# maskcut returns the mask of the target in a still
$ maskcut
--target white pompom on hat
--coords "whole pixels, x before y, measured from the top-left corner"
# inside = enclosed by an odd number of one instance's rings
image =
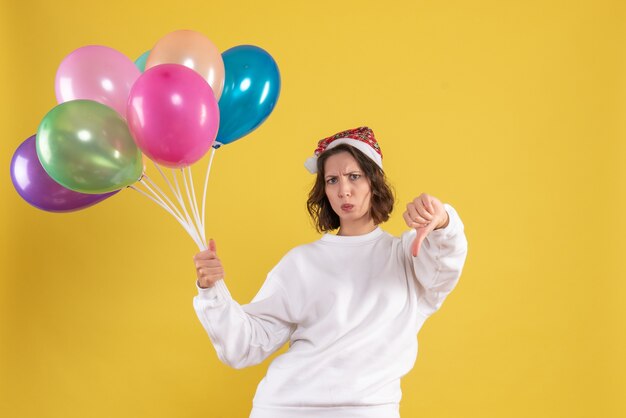
[[[320,154],[326,150],[331,149],[340,144],[348,144],[358,149],[371,159],[382,169],[382,152],[373,132],[370,128],[365,126],[340,132],[319,141],[313,156],[309,157],[304,164],[308,171],[313,174],[317,173],[317,160]]]

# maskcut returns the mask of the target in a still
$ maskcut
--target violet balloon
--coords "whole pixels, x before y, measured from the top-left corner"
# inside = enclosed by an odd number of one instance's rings
[[[126,117],[126,110],[130,89],[141,73],[135,64],[127,57],[119,51],[105,46],[89,45],[77,49],[68,55],[61,63],[57,70],[55,81],[55,88],[58,104],[77,99],[86,99],[96,101],[112,108],[118,112],[122,117]]]
[[[191,165],[203,157],[213,144],[219,127],[219,108],[212,89],[205,79],[193,70],[179,64],[161,64],[148,69],[138,78],[131,90],[128,103],[127,118],[129,129],[138,146],[147,157],[161,165],[172,168],[181,168]]]
[[[36,136],[34,135],[27,139],[18,147],[13,156],[10,167],[12,182],[19,195],[28,203],[37,208],[50,212],[70,212],[84,209],[102,201],[120,191],[118,190],[103,194],[85,194],[68,189],[54,181],[45,171],[38,158],[36,150]]]

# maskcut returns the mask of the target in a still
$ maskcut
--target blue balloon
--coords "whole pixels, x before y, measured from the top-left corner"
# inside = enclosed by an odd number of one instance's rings
[[[214,147],[217,148],[221,145],[231,143],[254,130],[265,121],[273,110],[279,97],[281,82],[278,67],[271,55],[261,48],[251,45],[241,45],[232,48],[222,53],[225,70],[225,80],[223,92],[218,103],[220,112],[220,123]]]
[[[149,54],[150,54],[151,50],[149,50],[145,52],[139,57],[134,61],[135,66],[143,73],[145,70],[145,68]]]

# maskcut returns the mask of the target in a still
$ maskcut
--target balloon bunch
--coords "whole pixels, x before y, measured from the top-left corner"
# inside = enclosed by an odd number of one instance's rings
[[[215,150],[247,135],[264,122],[275,107],[280,91],[280,75],[275,61],[265,50],[252,45],[240,45],[221,53],[209,39],[196,31],[180,30],[166,35],[134,62],[121,53],[109,47],[92,45],[76,49],[62,61],[56,73],[55,88],[58,105],[49,111],[40,123],[36,134],[25,140],[16,150],[11,161],[11,176],[15,188],[22,198],[35,207],[50,212],[69,212],[87,208],[108,198],[124,188],[130,188],[151,199],[174,217],[192,237],[200,249],[207,249],[204,223],[207,184]],[[190,167],[204,156],[210,148],[212,151],[206,173],[201,214],[198,208]],[[146,174],[145,158],[152,161],[173,195],[173,200]],[[182,176],[190,211],[181,192],[177,172]],[[171,169],[171,182],[160,166]]]

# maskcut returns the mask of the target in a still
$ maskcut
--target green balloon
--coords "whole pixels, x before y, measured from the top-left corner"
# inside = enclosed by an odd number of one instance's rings
[[[139,180],[142,174],[142,154],[136,145],[125,120],[112,108],[91,100],[73,100],[58,105],[46,114],[39,126],[36,138],[36,149],[41,164],[50,177],[63,186],[74,191],[91,194],[99,194],[117,190],[134,183]]]
[[[147,50],[149,51],[144,52],[141,56],[136,59],[134,63],[135,65],[142,73],[145,72],[145,67],[151,50]]]

